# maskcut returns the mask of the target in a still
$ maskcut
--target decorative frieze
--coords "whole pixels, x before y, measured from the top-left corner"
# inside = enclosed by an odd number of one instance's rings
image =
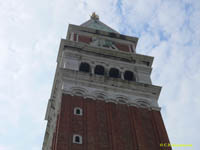
[[[63,93],[73,96],[79,96],[84,98],[85,99],[101,100],[106,102],[109,103],[109,102],[117,104],[126,104],[130,106],[133,106],[145,108],[151,108],[155,109],[160,110],[157,103],[153,99],[149,99],[141,96],[136,96],[134,93],[133,95],[125,93],[124,94],[120,92],[110,90],[108,91],[102,90],[104,89],[99,89],[92,87],[81,86],[81,84],[79,85],[75,85],[77,84],[63,82],[62,89]]]

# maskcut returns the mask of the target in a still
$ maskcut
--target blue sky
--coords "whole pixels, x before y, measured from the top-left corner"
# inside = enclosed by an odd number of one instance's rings
[[[94,11],[99,15],[101,21],[123,34],[139,37],[138,45],[136,49],[137,53],[153,56],[155,57],[153,65],[152,78],[153,84],[158,85],[163,87],[159,100],[159,104],[162,108],[162,113],[169,137],[172,144],[192,144],[192,147],[178,148],[174,148],[174,150],[198,150],[200,139],[199,131],[200,127],[200,55],[200,0],[91,0],[36,0],[32,1],[22,0],[2,0],[0,3],[0,105],[0,150],[37,150],[41,149],[46,125],[44,118],[48,99],[49,99],[53,81],[56,65],[56,59],[61,38],[66,38],[68,23],[79,25],[88,20],[90,15]]]

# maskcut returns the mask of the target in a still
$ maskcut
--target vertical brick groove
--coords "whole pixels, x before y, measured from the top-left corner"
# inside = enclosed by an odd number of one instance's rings
[[[97,139],[98,133],[97,126],[98,128],[97,123],[97,115],[96,110],[97,112],[96,107],[96,100],[95,102],[95,106],[94,104],[95,112],[94,110],[95,120],[94,122],[95,126],[95,134],[94,132],[95,138],[94,136],[95,142],[95,150],[99,150],[98,143],[97,145],[98,141]]]
[[[135,114],[134,116],[134,110],[132,110],[132,107],[130,107],[128,108],[130,121],[131,131],[133,139],[132,138],[133,142],[133,149],[137,149],[138,145],[138,141],[135,128],[135,123],[134,118]]]
[[[109,141],[110,150],[114,150],[113,147],[113,140],[112,136],[113,138],[112,134],[112,130],[111,117],[110,107],[110,103],[107,103],[106,106],[107,122],[108,131]]]
[[[110,115],[111,122],[111,126],[112,136],[113,150],[117,150],[118,149],[116,145],[117,141],[116,143],[116,137],[115,126],[119,124],[117,124],[115,123],[113,117],[115,114],[116,116],[115,112],[112,111],[116,109],[116,105],[112,103],[110,103],[110,107],[111,107],[110,111],[111,117]]]
[[[87,150],[87,141],[88,143],[87,138],[87,104],[85,99],[83,102],[83,113],[84,121],[83,119],[84,123],[83,121],[84,130],[84,134],[83,138],[84,146],[83,150]]]
[[[155,117],[154,119],[153,111],[151,111],[151,117],[153,129],[156,140],[157,146],[158,144],[158,150],[160,148],[160,144],[161,142],[159,137],[158,130],[156,126]]]
[[[72,105],[71,101],[75,100],[74,99],[74,97],[73,96],[68,96],[68,98],[70,98],[65,100],[69,101],[68,106],[69,106],[68,109],[68,114],[69,120],[68,118],[69,122],[66,123],[69,124],[68,135],[68,143],[69,141],[68,146],[69,150],[72,149],[72,135],[73,137],[72,128],[72,123],[71,125],[72,119]]]

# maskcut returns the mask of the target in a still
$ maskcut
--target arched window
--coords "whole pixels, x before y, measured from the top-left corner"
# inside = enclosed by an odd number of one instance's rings
[[[82,116],[83,114],[83,112],[81,108],[77,107],[75,107],[74,110],[74,115],[78,115]]]
[[[78,115],[82,114],[81,113],[80,109],[76,109],[76,112],[74,112]]]
[[[79,69],[79,71],[84,72],[90,72],[90,65],[87,63],[81,63]]]
[[[104,71],[105,73],[104,68],[104,67],[100,65],[97,65],[95,68],[94,73],[98,75],[104,75]]]
[[[119,78],[120,77],[119,70],[115,68],[111,68],[109,72],[109,77],[115,78]]]
[[[130,81],[136,81],[135,77],[133,73],[134,72],[129,71],[125,71],[124,75],[124,79]]]
[[[82,136],[80,135],[74,134],[73,137],[73,143],[80,144],[82,144]]]
[[[75,142],[79,142],[78,143],[80,142],[80,137],[78,136],[75,137]]]

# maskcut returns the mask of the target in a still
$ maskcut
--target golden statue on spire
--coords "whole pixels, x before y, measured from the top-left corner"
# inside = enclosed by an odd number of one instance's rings
[[[91,19],[98,20],[99,20],[99,17],[94,11],[91,16]]]

